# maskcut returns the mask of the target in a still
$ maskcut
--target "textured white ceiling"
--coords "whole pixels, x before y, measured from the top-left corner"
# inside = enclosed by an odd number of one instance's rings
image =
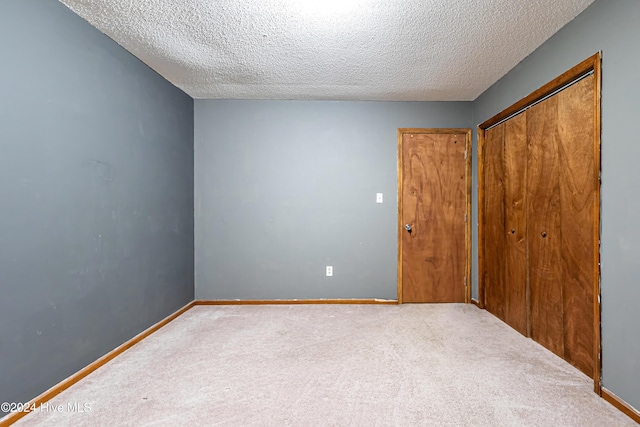
[[[255,99],[414,100],[473,100],[595,0],[179,0],[60,0],[68,7],[194,98]]]

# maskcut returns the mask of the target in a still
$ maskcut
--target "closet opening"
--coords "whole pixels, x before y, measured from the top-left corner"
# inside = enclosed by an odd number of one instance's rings
[[[479,281],[478,304],[524,335],[532,338],[594,379],[594,390],[601,395],[600,262],[600,131],[601,54],[597,53],[503,111],[478,126],[478,209]]]

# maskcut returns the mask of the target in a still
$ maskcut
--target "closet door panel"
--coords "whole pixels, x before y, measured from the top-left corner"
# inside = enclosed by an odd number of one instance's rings
[[[557,97],[554,96],[534,106],[527,111],[528,157],[527,231],[528,237],[531,338],[561,357],[564,357],[564,329],[563,312],[564,308],[562,284],[561,251],[560,190],[559,175],[560,169],[557,137]]]
[[[504,321],[506,301],[505,296],[504,266],[505,246],[504,171],[504,133],[505,125],[501,124],[486,131],[485,136],[484,159],[484,181],[486,190],[484,211],[485,225],[484,252],[485,276],[485,308],[497,317]]]
[[[527,272],[527,256],[526,203],[527,137],[526,114],[522,113],[504,123],[505,129],[504,145],[505,205],[505,298],[506,302],[505,315],[505,322],[524,335],[528,335],[527,322],[526,288]]]
[[[596,185],[593,144],[594,136],[594,119],[593,110],[594,100],[593,75],[558,93],[558,138],[560,169],[560,187],[562,240],[561,246],[564,292],[564,358],[589,376],[593,376],[594,362],[594,277],[594,256],[595,234],[594,225]]]

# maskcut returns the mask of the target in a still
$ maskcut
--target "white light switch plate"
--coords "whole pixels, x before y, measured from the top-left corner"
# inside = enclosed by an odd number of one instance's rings
[[[383,203],[383,193],[376,193],[376,203]]]

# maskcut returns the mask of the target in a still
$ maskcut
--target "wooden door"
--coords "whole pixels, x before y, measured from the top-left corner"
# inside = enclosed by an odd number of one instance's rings
[[[597,187],[592,141],[594,137],[593,110],[594,91],[593,76],[589,76],[516,116],[485,131],[484,164],[484,186],[491,189],[484,197],[484,241],[485,308],[518,331],[528,336],[591,376],[594,371],[594,280],[595,202]]]
[[[484,197],[485,227],[484,254],[491,262],[486,264],[485,273],[486,292],[485,297],[485,306],[487,310],[524,335],[528,336],[527,321],[526,283],[527,279],[526,230],[526,162],[527,155],[526,136],[526,114],[521,114],[488,130],[485,134],[484,169],[485,185],[493,190]]]
[[[594,81],[595,77],[592,75],[557,94],[558,139],[560,174],[560,209],[562,269],[564,316],[564,358],[587,374],[592,375],[595,368],[594,353],[595,338],[593,309],[595,297],[593,283],[597,280],[595,260],[597,239],[595,218],[597,191],[599,179],[595,172],[595,157],[593,147],[590,143],[594,138]]]
[[[563,293],[561,263],[560,184],[559,179],[560,169],[558,153],[557,128],[557,97],[553,97],[536,105],[527,111],[528,143],[528,202],[527,215],[529,255],[529,282],[531,302],[531,337],[548,349],[563,358],[564,352],[563,327]]]
[[[424,302],[441,303],[465,302],[467,298],[468,242],[467,224],[470,186],[468,182],[470,130],[460,129],[449,130],[401,129],[399,133],[399,194],[400,198],[399,211],[400,260],[399,265],[399,302]]]
[[[524,335],[528,336],[527,307],[527,229],[526,210],[527,200],[526,196],[527,182],[527,114],[520,114],[504,123],[505,131],[504,153],[505,171],[505,183],[504,187],[505,201],[505,269],[505,322]]]
[[[504,181],[505,177],[504,164],[504,153],[505,123],[496,126],[486,131],[485,137],[484,164],[484,180],[486,188],[491,188],[491,191],[486,193],[484,201],[485,235],[484,243],[485,259],[490,261],[486,263],[485,274],[486,289],[485,300],[485,308],[504,322],[506,318],[505,271],[504,263],[506,250],[505,245],[505,194]]]
[[[568,361],[588,375],[593,375],[595,367],[594,354],[594,283],[595,200],[597,188],[594,152],[591,142],[594,138],[593,109],[594,102],[593,79],[591,75],[535,106],[527,112],[530,125],[529,156],[529,240],[532,338]]]

